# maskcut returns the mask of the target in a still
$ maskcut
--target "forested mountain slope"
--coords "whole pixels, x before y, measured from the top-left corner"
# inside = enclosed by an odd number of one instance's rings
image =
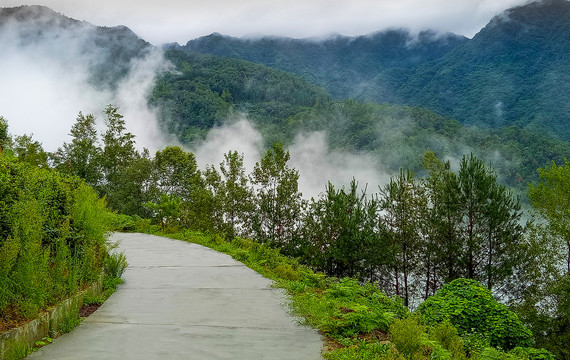
[[[464,123],[500,127],[514,124],[559,135],[565,139],[570,139],[570,103],[568,99],[570,91],[570,2],[563,0],[547,0],[508,10],[496,17],[470,41],[448,53],[438,61],[423,66],[407,78],[399,89],[399,94],[407,103],[430,107],[438,112],[452,116]]]
[[[570,139],[570,128],[567,124],[570,111],[568,96],[570,91],[570,3],[566,0],[545,0],[507,10],[497,16],[471,40],[452,34],[437,36],[430,32],[422,32],[415,40],[406,30],[391,30],[355,38],[337,37],[327,40],[300,40],[276,38],[240,39],[226,37],[216,34],[190,41],[182,47],[185,51],[206,53],[249,60],[294,73],[323,86],[336,98],[355,98],[360,100],[422,106],[455,118],[464,123],[498,128],[515,124]]]
[[[334,100],[322,89],[294,75],[245,61],[186,52],[172,49],[167,51],[166,57],[175,64],[177,71],[165,74],[160,77],[150,99],[157,112],[165,130],[177,135],[181,142],[191,144],[199,142],[212,127],[221,125],[242,112],[264,136],[267,147],[277,141],[290,145],[298,134],[308,134],[318,131],[325,133],[330,148],[337,150],[372,154],[392,172],[402,167],[421,172],[423,153],[430,150],[441,156],[452,159],[471,152],[486,159],[498,172],[503,182],[522,188],[537,177],[536,168],[547,165],[551,160],[561,161],[570,148],[568,143],[534,132],[523,130],[514,126],[498,130],[467,127],[452,119],[422,108],[360,102],[352,100]]]
[[[351,37],[336,35],[324,40],[320,39],[296,39],[280,37],[245,38],[241,39],[225,36],[216,33],[190,41],[180,49],[187,51],[242,59],[262,64],[299,75],[308,80],[324,87],[337,99],[358,97],[378,73],[391,69],[411,68],[432,60],[439,58],[454,48],[466,42],[467,38],[453,34],[437,34],[431,31],[425,31],[415,36],[405,29],[392,29],[363,36]]]
[[[566,9],[567,1],[551,0],[541,5],[531,5],[511,10],[511,20],[496,19],[471,41],[454,35],[439,37],[427,31],[414,40],[406,31],[390,30],[366,37],[350,38],[338,37],[323,41],[282,39],[251,40],[248,45],[256,56],[290,66],[294,72],[297,65],[304,65],[305,77],[246,61],[192,52],[172,46],[165,51],[165,59],[173,64],[173,70],[161,73],[148,99],[149,105],[155,110],[163,131],[173,134],[184,144],[194,144],[205,137],[209,130],[243,115],[253,122],[264,137],[268,147],[275,142],[292,143],[297,135],[324,132],[329,148],[341,151],[372,154],[389,170],[397,170],[401,167],[420,171],[424,151],[433,150],[440,157],[456,159],[471,151],[491,162],[505,183],[523,188],[536,177],[536,168],[545,166],[552,160],[559,162],[569,153],[568,142],[555,140],[544,134],[508,127],[507,100],[502,100],[502,108],[493,105],[494,115],[501,109],[504,122],[493,124],[506,127],[500,131],[477,128],[466,128],[446,114],[471,109],[462,103],[485,103],[494,91],[507,96],[515,96],[518,91],[489,87],[476,92],[474,84],[470,84],[472,93],[461,90],[472,76],[489,76],[490,72],[477,72],[477,64],[471,67],[456,65],[463,77],[447,75],[455,61],[483,55],[487,50],[489,62],[496,60],[496,53],[507,50],[490,47],[465,52],[497,32],[496,28],[515,27],[510,33],[521,33],[516,24],[536,18],[527,12],[534,7],[553,17],[548,23],[565,23],[555,9]],[[125,27],[103,28],[68,18],[45,7],[24,7],[0,9],[0,39],[17,38],[22,46],[32,43],[44,50],[57,43],[58,56],[65,57],[77,54],[77,47],[88,56],[84,59],[70,58],[70,64],[87,59],[89,66],[89,81],[100,86],[112,87],[128,72],[133,59],[143,56],[154,48]],[[399,86],[400,93],[383,91],[385,95],[403,106],[393,106],[334,99],[330,92],[307,80],[308,73],[329,81],[328,86],[345,78],[351,73],[355,74],[353,80],[373,73],[382,67],[384,77]],[[240,44],[246,41],[214,35],[208,39],[188,44],[208,48],[208,42],[220,43],[212,48],[219,49],[225,44]],[[545,91],[529,91],[524,93],[554,102],[556,97]],[[556,112],[545,106],[540,108],[545,117],[560,113],[567,104],[560,102]],[[365,94],[373,97],[385,85],[373,87],[367,82]],[[328,79],[323,72],[326,68],[346,71],[342,77],[331,69]],[[444,101],[456,101],[457,106],[443,109]],[[418,82],[416,99],[412,95],[412,81]],[[334,49],[335,55],[326,59],[327,48]],[[511,83],[502,79],[496,86],[506,86]],[[542,37],[537,39],[535,46],[544,46]],[[447,70],[436,67],[445,62],[449,63]],[[428,90],[430,86],[442,89],[440,93]],[[448,87],[452,93],[446,99],[443,95]],[[455,89],[443,83],[454,80]],[[62,44],[76,46],[68,52]],[[519,47],[525,50],[526,43],[520,39]],[[555,96],[565,97],[564,91],[558,91]],[[507,71],[517,70],[505,64]],[[408,103],[424,107],[406,107]],[[545,67],[537,65],[536,73]],[[531,87],[531,81],[521,77]],[[513,59],[524,60],[522,55]],[[538,109],[534,101],[529,104]]]

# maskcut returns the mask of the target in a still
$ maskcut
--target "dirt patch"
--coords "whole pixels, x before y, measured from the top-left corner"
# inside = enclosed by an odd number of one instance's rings
[[[0,332],[4,332],[20,326],[32,321],[32,319],[27,319],[21,316],[17,316],[17,311],[11,307],[8,307],[2,316],[0,316]]]
[[[87,305],[83,305],[80,309],[79,312],[79,316],[82,317],[87,317],[89,316],[97,310],[101,305],[99,304],[94,303],[94,304]]]

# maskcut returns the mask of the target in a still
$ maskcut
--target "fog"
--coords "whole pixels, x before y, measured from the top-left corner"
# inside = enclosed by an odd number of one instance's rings
[[[71,17],[104,26],[126,25],[146,40],[156,45],[171,42],[185,43],[189,40],[215,32],[233,36],[242,36],[256,34],[302,37],[321,36],[335,32],[350,36],[361,35],[396,26],[418,30],[431,29],[447,32],[453,32],[470,37],[480,30],[493,16],[512,6],[523,4],[529,0],[432,0],[428,1],[414,0],[355,0],[351,1],[331,0],[300,0],[284,1],[280,0],[266,1],[256,0],[240,1],[220,0],[215,2],[199,0],[166,0],[162,1],[140,0],[84,0],[80,1],[58,0],[44,0],[40,3]],[[0,6],[36,5],[38,0],[0,0]]]
[[[14,135],[33,134],[33,138],[41,142],[45,150],[53,151],[69,140],[68,133],[79,112],[94,114],[97,118],[100,130],[104,129],[102,113],[106,105],[111,104],[120,108],[119,112],[124,115],[129,130],[135,134],[139,146],[155,150],[172,140],[161,135],[153,112],[148,108],[146,98],[154,83],[155,75],[163,71],[168,71],[169,67],[160,50],[150,47],[141,52],[141,56],[122,63],[114,57],[112,36],[104,34],[110,43],[105,46],[100,46],[101,37],[95,33],[95,26],[81,22],[61,23],[61,19],[39,11],[33,23],[3,22],[0,28],[0,62],[0,115],[8,121],[10,133]],[[127,74],[115,76],[124,70]]]
[[[367,153],[354,153],[331,150],[325,132],[298,133],[292,145],[287,148],[291,156],[288,166],[299,171],[299,189],[305,199],[316,198],[324,191],[329,181],[337,187],[348,186],[354,177],[358,182],[360,190],[367,187],[369,194],[378,192],[378,187],[388,182],[390,176],[384,169],[377,156]],[[247,174],[251,173],[255,165],[265,154],[263,137],[251,122],[242,114],[239,119],[230,121],[226,125],[212,129],[205,140],[190,150],[195,153],[199,167],[203,169],[208,165],[212,165],[219,169],[219,165],[224,159],[224,154],[230,151],[236,151],[244,157],[244,166]]]

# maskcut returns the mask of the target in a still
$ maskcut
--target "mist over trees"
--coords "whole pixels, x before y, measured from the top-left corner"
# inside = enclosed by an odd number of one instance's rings
[[[355,178],[348,187],[337,188],[330,183],[317,199],[305,200],[297,188],[299,173],[288,165],[290,154],[281,144],[275,144],[258,161],[251,174],[246,174],[243,164],[243,155],[229,151],[220,165],[198,170],[195,155],[173,145],[150,155],[147,150],[136,151],[134,135],[127,131],[117,108],[110,105],[104,110],[108,129],[100,137],[92,130],[93,116],[80,114],[72,130],[73,139],[50,156],[51,165],[64,174],[85,174],[85,181],[107,200],[109,207],[138,221],[147,216],[164,231],[191,229],[214,232],[231,240],[237,237],[251,237],[330,275],[340,278],[348,276],[363,282],[372,282],[384,292],[401,298],[405,306],[413,308],[436,295],[443,286],[457,279],[472,279],[516,310],[521,320],[535,332],[534,341],[559,355],[565,353],[557,345],[570,316],[566,309],[563,295],[567,289],[567,246],[563,222],[565,172],[567,165],[540,169],[541,183],[530,188],[530,200],[547,225],[524,224],[519,198],[498,181],[497,174],[474,155],[464,156],[457,171],[452,171],[450,162],[439,160],[432,151],[424,154],[423,165],[428,175],[417,179],[410,170],[403,170],[386,184],[375,190],[360,186]],[[3,147],[22,163],[36,168],[49,164],[17,153],[18,145],[7,136]],[[528,338],[520,343],[510,342],[507,348],[530,345]],[[536,269],[548,269],[548,276]],[[553,304],[551,308],[544,308],[545,303]]]

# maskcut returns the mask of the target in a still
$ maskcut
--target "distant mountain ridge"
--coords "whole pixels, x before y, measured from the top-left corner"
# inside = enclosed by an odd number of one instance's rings
[[[456,118],[465,124],[484,125],[492,127],[502,127],[514,124],[559,135],[566,140],[570,139],[570,11],[570,2],[565,0],[543,0],[507,10],[496,17],[468,42],[448,53],[438,61],[423,65],[406,77],[397,91],[401,99],[411,105],[427,106],[439,112]]]
[[[37,57],[51,56],[56,57],[69,61],[69,65],[74,66],[73,62],[82,59],[88,62],[90,82],[97,86],[113,86],[117,84],[119,79],[126,75],[130,67],[130,61],[134,58],[143,57],[153,46],[139,37],[126,26],[106,27],[99,27],[84,21],[75,20],[44,6],[35,5],[6,8],[0,8],[0,50],[9,51],[5,47],[27,48],[37,52]]]
[[[263,37],[259,39],[242,39],[225,36],[215,33],[208,36],[189,41],[182,49],[186,51],[236,58],[262,64],[296,74],[327,89],[335,97],[340,99],[358,97],[362,91],[362,87],[374,79],[379,72],[389,69],[414,67],[441,57],[454,48],[466,42],[468,38],[450,33],[438,34],[432,31],[424,31],[415,35],[404,29],[391,29],[363,36],[349,37],[338,35],[324,40],[312,39],[297,39],[281,37]]]
[[[186,51],[243,59],[297,74],[324,87],[336,98],[355,98],[360,100],[420,106],[430,108],[444,115],[451,116],[466,124],[493,127],[504,127],[513,124],[551,133],[566,140],[570,139],[570,33],[570,2],[566,0],[543,0],[506,10],[492,19],[489,24],[471,39],[452,34],[437,36],[429,31],[420,33],[416,40],[405,30],[394,29],[356,38],[338,37],[321,41],[280,38],[238,39],[215,34],[190,41],[180,48]]]
[[[529,17],[527,6],[495,19],[472,40],[452,34],[440,35],[427,31],[415,36],[404,30],[395,29],[353,38],[338,36],[323,40],[307,39],[266,38],[255,40],[229,38],[216,34],[186,46],[170,45],[158,62],[168,61],[175,71],[161,72],[146,99],[164,131],[175,135],[182,144],[197,145],[205,138],[211,129],[242,118],[243,113],[260,133],[268,146],[277,141],[292,145],[297,135],[318,133],[326,137],[327,144],[332,150],[371,154],[389,169],[408,168],[420,172],[422,155],[427,149],[444,158],[458,158],[470,152],[489,160],[507,184],[525,189],[527,180],[536,177],[536,170],[553,160],[560,162],[569,151],[569,143],[548,137],[545,133],[529,132],[507,123],[517,104],[511,108],[509,96],[517,99],[526,94],[528,98],[556,102],[565,101],[568,92],[559,91],[568,84],[558,84],[556,89],[532,88],[542,80],[557,81],[565,76],[566,43],[559,43],[560,34],[554,32],[548,46],[542,31],[526,32],[539,35],[534,43],[526,41],[520,18]],[[40,66],[47,56],[68,68],[80,63],[88,65],[89,81],[108,88],[125,76],[137,59],[157,49],[123,26],[104,28],[68,18],[46,7],[0,8],[0,54],[5,57],[23,51],[27,61],[37,62]],[[505,119],[490,125],[504,128],[499,131],[460,126],[449,114],[487,114],[485,106],[491,106],[493,119]],[[277,65],[290,68],[289,72],[240,59],[196,53],[209,48],[238,56],[253,55]],[[554,17],[546,21],[555,24],[567,24],[547,5],[564,8],[568,2],[551,0],[535,6]],[[317,85],[322,80],[335,95],[417,106],[397,106],[333,99],[327,90]],[[552,110],[532,101],[526,105],[544,111],[538,125],[548,126]],[[537,58],[530,44],[543,51],[545,58]],[[558,115],[563,114],[564,104],[560,104]],[[539,29],[552,27],[539,23]],[[153,68],[143,76],[152,76]],[[513,40],[521,36],[520,45]],[[478,119],[466,117],[474,124]]]

